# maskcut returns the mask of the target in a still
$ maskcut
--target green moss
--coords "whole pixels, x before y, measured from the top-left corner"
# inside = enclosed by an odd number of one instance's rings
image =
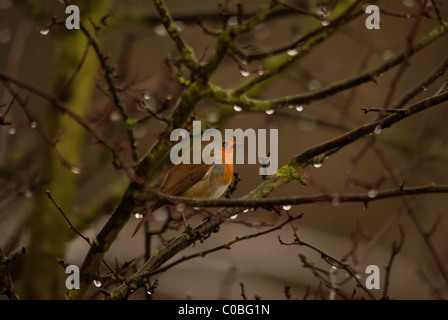
[[[138,123],[139,119],[135,118],[127,118],[126,121],[126,128],[129,130],[133,130],[136,124]]]
[[[183,235],[182,233],[182,237],[186,240],[188,241],[192,238],[191,237],[188,233],[184,233]]]
[[[281,177],[285,177],[289,179],[290,180],[295,180],[300,178],[299,174],[298,174],[296,169],[289,165],[286,165],[279,169],[275,174],[276,176]]]

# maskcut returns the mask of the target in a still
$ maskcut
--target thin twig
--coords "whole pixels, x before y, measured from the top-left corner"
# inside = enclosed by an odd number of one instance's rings
[[[400,234],[400,238],[399,242],[393,241],[391,253],[391,255],[387,266],[385,267],[386,273],[385,283],[383,292],[382,299],[388,299],[388,290],[390,281],[392,265],[396,256],[400,251],[404,243],[405,237],[404,229],[400,224],[399,226]]]
[[[50,190],[46,190],[45,192],[47,196],[54,205],[62,215],[67,222],[68,223],[69,229],[71,229],[83,239],[91,246],[92,244],[89,238],[85,236],[73,225],[64,212],[61,207],[53,198],[51,194]],[[105,260],[103,260],[103,262],[108,269],[112,272],[114,272],[114,270],[109,266]]]

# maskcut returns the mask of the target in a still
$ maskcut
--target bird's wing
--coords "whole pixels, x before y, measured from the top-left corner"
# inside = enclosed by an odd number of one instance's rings
[[[207,176],[208,172],[211,169],[211,165],[197,164],[181,164],[172,166],[167,173],[162,183],[160,188],[161,192],[167,194],[171,195],[180,196],[188,189],[199,181],[203,179]]]

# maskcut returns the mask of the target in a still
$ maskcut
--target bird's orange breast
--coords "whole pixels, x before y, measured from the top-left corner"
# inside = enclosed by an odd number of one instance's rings
[[[223,184],[227,185],[230,184],[231,181],[233,176],[233,164],[224,164],[224,168],[222,180]]]

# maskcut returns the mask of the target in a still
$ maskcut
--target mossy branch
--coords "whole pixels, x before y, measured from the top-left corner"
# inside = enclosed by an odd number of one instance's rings
[[[335,94],[355,87],[368,82],[375,81],[378,76],[403,62],[408,52],[405,50],[396,55],[375,67],[351,78],[339,81],[317,90],[301,94],[274,99],[269,99],[263,100],[251,98],[241,94],[246,91],[245,87],[234,90],[225,90],[217,86],[210,86],[206,96],[220,103],[239,106],[245,111],[264,111],[270,109],[277,109],[285,107],[289,105],[296,105],[309,104],[314,101],[321,100]],[[448,32],[448,22],[445,22],[424,36],[413,44],[409,54],[411,56],[415,54]],[[280,72],[284,68],[281,66],[253,80],[252,84],[257,84],[271,76]],[[291,57],[284,63],[289,63],[293,58],[300,57],[299,53],[297,56]],[[312,42],[304,47],[309,48],[315,44]]]
[[[251,200],[263,198],[276,189],[298,178],[297,170],[307,165],[311,159],[323,153],[331,150],[337,147],[341,148],[350,144],[354,141],[371,133],[378,124],[373,122],[337,138],[313,148],[311,148],[293,158],[288,165],[283,167],[275,174],[269,177],[265,180],[256,188],[247,195],[241,198],[242,207],[226,208],[220,209],[217,214],[223,219],[210,219],[203,222],[187,233],[183,234],[166,246],[161,249],[147,261],[135,275],[131,277],[108,297],[108,299],[126,299],[131,292],[131,287],[135,289],[135,284],[141,283],[153,272],[159,268],[167,261],[177,254],[197,241],[208,236],[217,230],[220,224],[228,218],[243,211],[247,205],[252,206],[257,204],[257,202],[251,203]],[[382,124],[385,129],[393,124],[419,112],[427,109],[448,100],[448,92],[421,101],[397,113],[384,118]],[[383,198],[396,196],[400,196],[407,193],[404,188],[400,190],[387,191],[382,194]],[[360,201],[364,202],[372,198],[353,196],[348,196],[346,200]],[[422,193],[434,191],[433,186],[429,186],[424,189],[410,189],[409,193],[422,191]],[[447,186],[441,186],[436,192],[448,192]],[[316,200],[329,201],[328,196],[322,196]],[[222,200],[230,202],[234,201],[232,205],[236,203],[235,200]],[[303,200],[296,199],[298,203]]]

